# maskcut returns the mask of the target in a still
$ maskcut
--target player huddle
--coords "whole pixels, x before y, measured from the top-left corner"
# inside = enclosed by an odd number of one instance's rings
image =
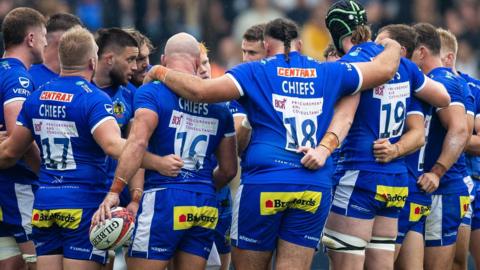
[[[222,269],[229,269],[231,248],[234,269],[270,269],[273,255],[275,269],[310,269],[314,254],[322,242],[333,269],[466,269],[468,249],[480,267],[480,210],[475,199],[480,182],[480,136],[480,81],[454,69],[457,49],[456,37],[447,31],[422,22],[414,25],[389,25],[379,30],[373,43],[364,8],[354,0],[343,0],[332,4],[325,20],[334,44],[324,53],[328,62],[322,63],[300,53],[302,46],[297,25],[286,19],[276,19],[264,25],[254,25],[245,33],[242,45],[244,63],[231,68],[221,77],[212,79],[207,48],[188,33],[179,33],[168,39],[159,66],[149,66],[148,56],[154,48],[148,38],[133,29],[109,28],[90,33],[74,15],[58,14],[46,19],[31,8],[17,8],[8,13],[2,24],[5,48],[4,58],[0,59],[0,88],[3,107],[0,120],[6,133],[0,144],[0,269],[101,269],[109,260],[108,251],[93,246],[89,239],[90,230],[127,211],[136,218],[132,238],[125,245],[128,269],[204,269],[212,249],[218,253]],[[238,155],[241,161],[241,182],[232,204],[228,184],[237,174]],[[111,210],[120,205],[127,210]]]

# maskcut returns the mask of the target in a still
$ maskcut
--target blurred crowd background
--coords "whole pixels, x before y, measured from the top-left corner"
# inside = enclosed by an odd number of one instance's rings
[[[151,38],[157,48],[150,61],[158,64],[165,40],[173,34],[182,31],[188,32],[204,42],[210,50],[210,58],[213,63],[213,74],[222,74],[224,70],[240,62],[241,56],[240,45],[243,32],[251,25],[268,21],[280,16],[287,16],[301,25],[304,53],[322,61],[322,53],[330,38],[324,24],[325,13],[333,0],[0,0],[0,21],[11,8],[19,6],[29,6],[37,9],[47,16],[59,12],[69,12],[78,15],[90,30],[94,31],[102,27],[135,27]],[[367,9],[369,21],[374,32],[384,25],[392,23],[401,23],[428,22],[448,29],[456,35],[459,41],[458,69],[474,76],[479,77],[480,31],[480,0],[359,0]]]

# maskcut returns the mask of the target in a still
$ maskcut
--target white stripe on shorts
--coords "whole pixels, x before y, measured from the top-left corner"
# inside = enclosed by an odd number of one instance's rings
[[[33,206],[34,200],[34,196],[31,185],[28,185],[15,183],[15,194],[17,199],[18,207],[19,211],[21,215],[21,223],[23,228],[27,234],[31,234],[32,232],[31,220],[32,216]]]
[[[234,202],[233,203],[232,216],[232,220],[230,236],[231,239],[236,240],[238,239],[238,220],[239,210],[240,200],[242,193],[243,189],[243,185],[240,185],[237,190],[237,191]]]
[[[106,256],[108,253],[108,251],[104,250],[100,250],[94,247],[92,247],[92,251],[90,255],[90,258],[88,259],[92,260],[93,255],[99,256],[99,257],[103,258],[104,263],[105,262],[107,261],[107,257]]]
[[[150,232],[153,216],[154,216],[155,200],[156,191],[148,191],[144,193],[142,201],[142,211],[138,217],[138,222],[133,241],[132,247],[132,251],[146,252],[148,258]]]
[[[333,201],[333,205],[340,208],[344,209],[348,209],[348,205],[360,172],[359,170],[349,170],[339,179],[339,184],[336,188]]]
[[[425,241],[432,240],[442,240],[442,226],[443,212],[442,195],[432,195],[432,203],[430,215],[428,215],[426,219],[425,230]]]

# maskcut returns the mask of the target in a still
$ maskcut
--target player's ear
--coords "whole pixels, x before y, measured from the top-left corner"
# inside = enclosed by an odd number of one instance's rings
[[[166,66],[166,57],[163,53],[161,56],[160,62],[162,66]]]
[[[295,41],[295,44],[296,50],[300,52],[302,49],[303,45],[303,41],[299,39]]]
[[[34,33],[29,31],[28,32],[25,38],[26,41],[28,46],[31,47],[35,46],[34,45]]]

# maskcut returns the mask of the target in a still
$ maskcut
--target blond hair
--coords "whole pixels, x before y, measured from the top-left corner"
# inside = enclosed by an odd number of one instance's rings
[[[200,53],[202,54],[206,54],[207,56],[209,51],[204,42],[200,42],[199,45]]]
[[[456,55],[458,51],[458,46],[457,39],[453,33],[452,33],[448,30],[441,28],[437,28],[437,33],[439,34],[441,42],[441,51],[444,52],[448,53],[449,52],[454,53],[454,55]]]
[[[368,41],[371,40],[372,34],[370,27],[366,25],[358,25],[351,35],[353,36],[351,38],[352,44],[357,45]]]
[[[62,69],[83,69],[88,65],[88,61],[92,58],[96,57],[96,46],[94,38],[92,34],[86,29],[78,26],[72,28],[63,34],[60,40],[59,49],[60,64]]]

